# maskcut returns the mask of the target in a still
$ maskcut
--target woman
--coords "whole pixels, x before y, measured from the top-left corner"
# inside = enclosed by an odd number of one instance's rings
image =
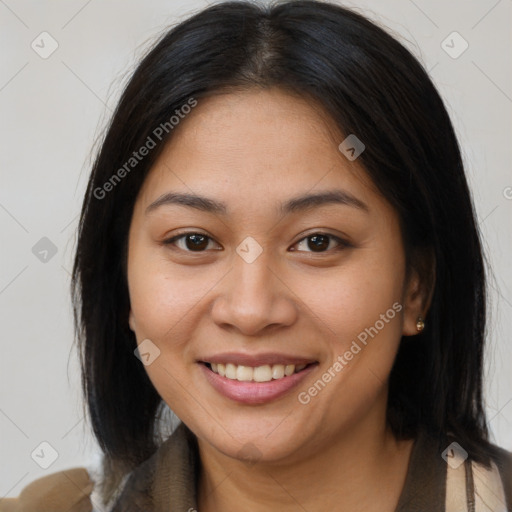
[[[512,456],[489,442],[482,398],[482,375],[485,317],[485,276],[479,234],[456,138],[445,108],[426,72],[403,46],[367,19],[338,5],[309,1],[293,1],[265,7],[243,2],[221,3],[205,9],[169,31],[141,62],[124,91],[95,162],[83,206],[74,271],[74,300],[82,353],[83,385],[95,434],[104,453],[104,473],[98,486],[108,511],[341,510],[390,511],[512,510]],[[181,421],[170,437],[165,430],[169,408]]]

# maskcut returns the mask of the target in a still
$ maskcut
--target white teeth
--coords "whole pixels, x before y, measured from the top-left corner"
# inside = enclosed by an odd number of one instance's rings
[[[285,376],[289,376],[293,374],[295,370],[295,365],[286,365],[285,368]]]
[[[279,379],[284,377],[285,373],[285,369],[284,365],[273,365],[272,368],[272,378],[275,379]]]
[[[236,375],[237,371],[236,372],[236,367],[234,364],[228,363],[226,366],[225,377],[229,379],[235,380],[237,379]]]
[[[239,365],[236,369],[236,377],[238,381],[251,381],[253,377],[253,369],[250,367]]]
[[[257,382],[267,382],[272,380],[272,369],[269,365],[265,365],[263,366],[257,367],[253,369],[253,380]]]
[[[297,365],[284,365],[278,364],[270,366],[266,365],[255,367],[240,365],[215,363],[211,363],[211,370],[216,373],[231,380],[262,382],[268,382],[274,379],[280,379],[286,376],[289,376],[302,370],[308,365],[305,364]]]

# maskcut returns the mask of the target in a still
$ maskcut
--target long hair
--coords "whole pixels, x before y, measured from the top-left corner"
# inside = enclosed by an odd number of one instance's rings
[[[146,176],[170,137],[173,129],[164,130],[157,146],[118,181],[113,178],[152,133],[192,98],[200,104],[201,99],[222,90],[279,87],[322,104],[344,134],[356,134],[367,146],[358,161],[399,216],[405,247],[408,268],[415,268],[429,281],[435,266],[435,283],[425,331],[413,338],[403,337],[390,377],[387,421],[398,438],[412,438],[421,427],[435,436],[451,431],[474,460],[486,461],[491,452],[482,400],[482,370],[486,309],[484,264],[477,225],[456,136],[442,100],[421,64],[403,45],[366,18],[337,4],[315,1],[289,1],[264,6],[240,0],[212,5],[170,29],[141,60],[120,98],[93,165],[81,215],[73,274],[73,295],[78,342],[81,350],[82,382],[94,434],[108,459],[130,469],[149,457],[158,447],[158,415],[163,403],[135,354],[136,340],[128,325],[129,301],[126,272],[127,237],[134,204]]]

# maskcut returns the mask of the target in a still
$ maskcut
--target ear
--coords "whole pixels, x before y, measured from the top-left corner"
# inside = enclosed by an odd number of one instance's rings
[[[134,333],[135,331],[135,319],[132,311],[130,308],[129,317],[129,324],[130,328]]]
[[[435,267],[435,259],[433,251],[425,249],[420,253],[416,255],[412,263],[408,278],[405,284],[403,302],[404,307],[403,326],[403,330],[402,334],[405,336],[413,336],[419,333],[416,326],[419,316],[425,321],[432,299],[435,287],[436,276]]]

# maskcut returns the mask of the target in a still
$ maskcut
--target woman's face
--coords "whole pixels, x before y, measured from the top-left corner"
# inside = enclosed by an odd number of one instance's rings
[[[406,284],[404,249],[396,213],[371,185],[363,171],[340,152],[333,125],[312,104],[277,89],[216,95],[202,100],[174,130],[173,137],[148,176],[136,202],[129,235],[128,280],[131,304],[130,325],[141,348],[150,380],[168,405],[206,445],[232,457],[272,461],[297,459],[327,447],[333,440],[347,435],[352,428],[384,430],[388,377],[402,334],[414,335],[417,314],[421,314],[415,276]]]

